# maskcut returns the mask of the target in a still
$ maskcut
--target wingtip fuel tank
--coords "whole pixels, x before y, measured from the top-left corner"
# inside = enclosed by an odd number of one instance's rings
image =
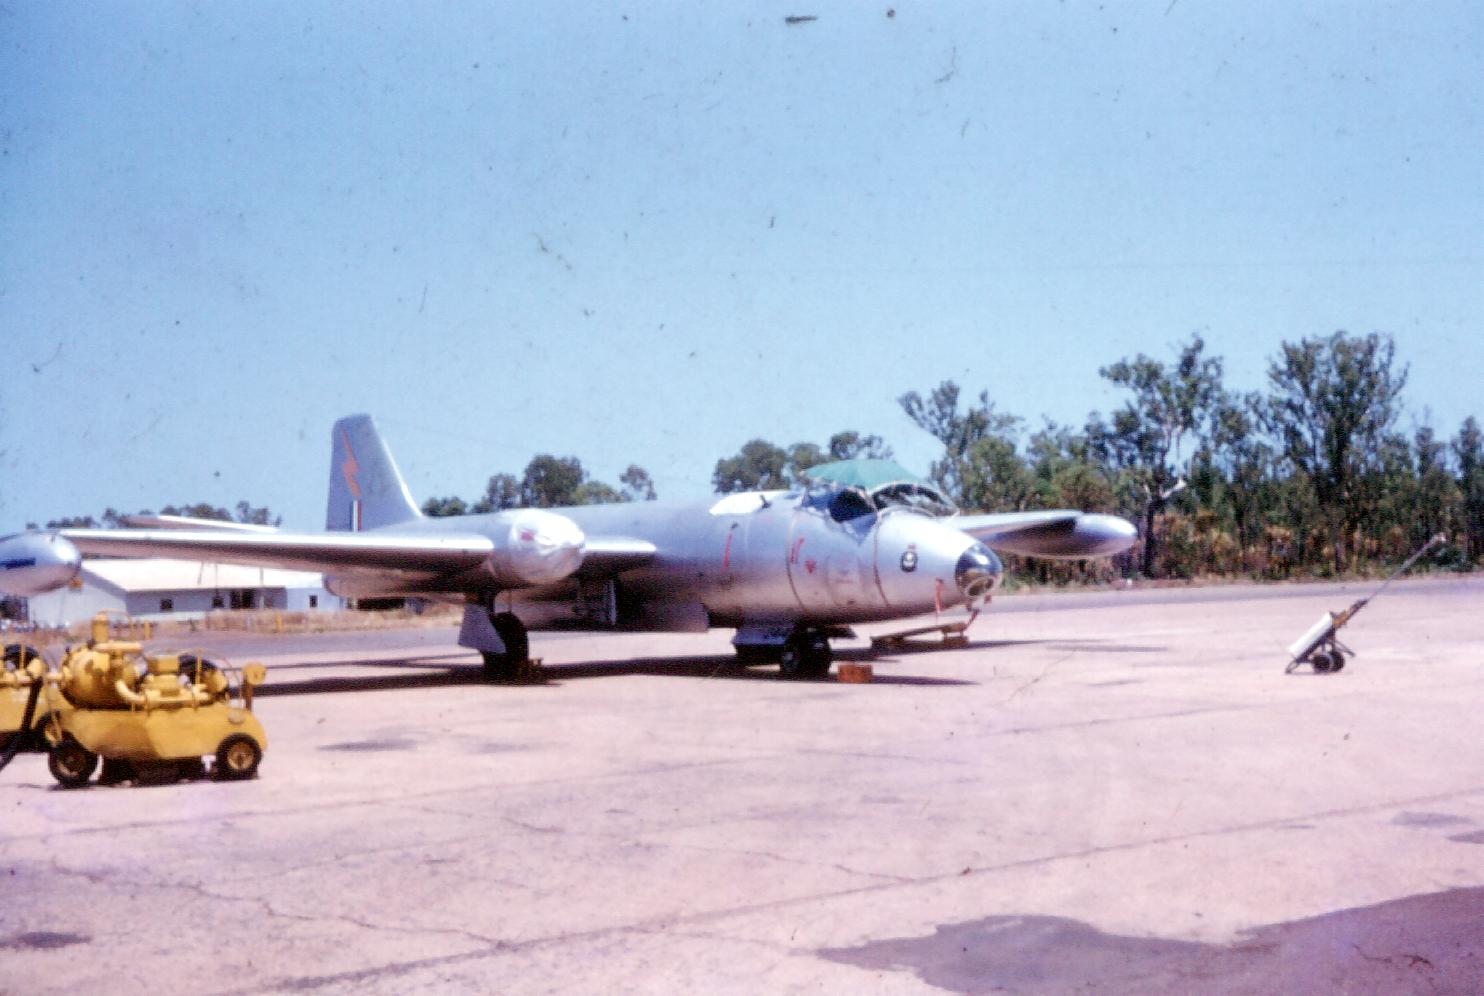
[[[65,586],[75,578],[80,570],[81,556],[75,545],[65,538],[55,533],[31,531],[0,538],[0,593],[19,596],[33,596]]]
[[[1078,517],[1073,531],[1084,556],[1099,557],[1112,556],[1133,546],[1139,539],[1137,526],[1119,516],[1097,513],[1085,513]]]

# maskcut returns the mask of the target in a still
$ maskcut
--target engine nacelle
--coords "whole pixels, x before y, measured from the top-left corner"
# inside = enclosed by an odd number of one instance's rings
[[[488,561],[489,572],[502,586],[521,587],[549,584],[566,578],[582,565],[586,537],[576,523],[562,515],[537,509],[524,509],[504,513],[501,517],[509,527],[492,536],[496,546]]]
[[[63,587],[76,578],[80,570],[81,556],[75,545],[57,533],[41,532],[27,532],[0,538],[0,593],[22,596],[33,596]]]

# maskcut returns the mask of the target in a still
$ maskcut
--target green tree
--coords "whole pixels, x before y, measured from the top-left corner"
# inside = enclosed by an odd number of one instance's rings
[[[1048,420],[1041,430],[1031,434],[1026,450],[1026,459],[1034,493],[1027,506],[1045,508],[1076,508],[1091,511],[1110,511],[1116,504],[1114,473],[1095,458],[1087,435]]]
[[[1478,563],[1484,556],[1484,434],[1474,416],[1469,416],[1463,423],[1452,444],[1458,475],[1457,479],[1460,492],[1461,517],[1465,538],[1466,556],[1471,563]]]
[[[628,500],[622,493],[603,482],[594,480],[586,480],[574,490],[572,505],[587,505],[621,503]]]
[[[786,472],[791,486],[798,487],[805,483],[807,471],[811,468],[830,461],[829,454],[813,443],[803,442],[794,444],[788,448]]]
[[[497,473],[489,478],[484,495],[474,503],[470,510],[475,514],[484,514],[519,507],[523,504],[521,481],[511,474],[505,473]]]
[[[98,523],[91,515],[86,516],[68,516],[47,521],[45,529],[71,528],[98,528]]]
[[[925,398],[914,391],[901,395],[897,402],[912,421],[944,445],[944,456],[931,466],[930,475],[951,499],[961,506],[972,507],[974,495],[968,493],[970,478],[983,478],[988,472],[979,473],[971,465],[976,457],[975,445],[984,439],[994,437],[1013,442],[1018,433],[1021,420],[1015,416],[997,412],[986,391],[980,393],[977,403],[959,412],[960,387],[953,381],[944,381]],[[980,459],[993,454],[993,450],[977,450]]]
[[[578,499],[578,489],[587,477],[577,457],[558,457],[548,454],[539,454],[530,461],[525,469],[520,486],[521,505],[525,507],[547,508],[572,506],[580,503]]]
[[[630,465],[619,477],[623,500],[629,501],[650,500],[655,500],[657,496],[653,481],[649,473],[643,468],[637,465]]]
[[[1266,425],[1280,441],[1284,456],[1305,482],[1331,542],[1335,572],[1344,571],[1349,554],[1349,539],[1359,531],[1367,509],[1375,505],[1366,491],[1381,479],[1376,472],[1382,445],[1398,415],[1399,398],[1408,376],[1405,366],[1396,370],[1392,338],[1376,333],[1360,337],[1339,330],[1329,337],[1305,339],[1296,344],[1285,342],[1267,374],[1271,390],[1264,416]]]
[[[1412,500],[1407,508],[1398,510],[1399,515],[1396,522],[1408,533],[1407,553],[1419,547],[1439,532],[1448,533],[1461,510],[1463,495],[1448,465],[1448,445],[1438,438],[1430,426],[1423,424],[1416,429],[1411,444],[1412,465],[1410,469]]]
[[[433,497],[426,500],[423,504],[421,509],[424,515],[431,517],[448,517],[461,516],[468,513],[469,508],[462,499],[454,496],[446,497]]]
[[[961,488],[960,506],[970,509],[1020,511],[1029,507],[1037,493],[1033,472],[1019,451],[1017,440],[1008,433],[994,433],[972,442],[965,454],[960,470]]]
[[[715,492],[721,494],[761,490],[775,490],[787,488],[789,484],[787,469],[790,456],[783,449],[762,439],[754,439],[745,443],[737,455],[719,460],[713,473],[712,481]]]
[[[1277,454],[1261,433],[1262,397],[1254,392],[1242,395],[1224,393],[1213,405],[1202,448],[1194,462],[1211,468],[1211,475],[1191,470],[1192,487],[1205,502],[1230,520],[1239,546],[1245,549],[1257,543],[1262,533],[1264,509],[1270,507],[1274,499],[1272,490],[1276,469]]]
[[[1113,466],[1128,471],[1143,493],[1143,551],[1140,570],[1147,576],[1153,576],[1156,550],[1155,518],[1188,470],[1189,458],[1180,456],[1182,440],[1200,430],[1221,390],[1222,364],[1220,358],[1203,356],[1204,342],[1198,334],[1182,347],[1172,368],[1143,354],[1100,368],[1100,375],[1114,384],[1132,391],[1133,397],[1105,423],[1096,414],[1089,421],[1089,433],[1099,450]]]
[[[281,517],[273,515],[268,507],[256,507],[246,500],[242,500],[237,503],[235,520],[239,523],[245,524],[271,526],[277,526],[281,524]]]
[[[225,521],[232,522],[232,515],[227,509],[214,506],[209,503],[203,502],[184,506],[167,505],[163,507],[160,514],[192,518]]]
[[[881,437],[874,435],[863,435],[855,431],[841,431],[831,436],[828,444],[829,458],[834,461],[865,458],[872,459],[890,459],[893,455],[891,448],[885,444]]]

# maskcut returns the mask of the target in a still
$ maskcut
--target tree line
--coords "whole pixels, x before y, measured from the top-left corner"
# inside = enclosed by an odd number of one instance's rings
[[[1107,416],[1094,411],[1080,428],[1050,422],[1028,434],[1020,417],[998,411],[986,393],[962,406],[959,386],[947,380],[925,397],[910,391],[898,399],[906,415],[945,446],[930,475],[964,509],[1005,510],[1070,507],[1121,514],[1140,524],[1138,551],[1114,563],[1016,565],[1043,580],[1139,573],[1147,577],[1241,576],[1272,579],[1364,573],[1398,561],[1441,531],[1448,541],[1431,562],[1464,568],[1484,558],[1484,439],[1473,415],[1446,441],[1424,422],[1405,432],[1399,426],[1408,368],[1398,362],[1390,336],[1342,332],[1283,344],[1267,366],[1265,391],[1236,392],[1224,385],[1222,359],[1208,354],[1200,335],[1178,345],[1169,363],[1141,354],[1101,367],[1100,376],[1128,393],[1123,404]]]
[[[1141,354],[1100,367],[1099,376],[1126,393],[1123,403],[1110,413],[1091,412],[1081,426],[1046,421],[1032,431],[1021,416],[999,410],[985,390],[972,400],[950,379],[923,394],[909,390],[896,400],[909,419],[943,446],[927,475],[961,509],[972,512],[1075,508],[1119,514],[1139,523],[1140,544],[1114,560],[1067,563],[1007,559],[1013,574],[1042,582],[1101,580],[1136,574],[1152,578],[1231,576],[1272,579],[1366,573],[1399,561],[1440,531],[1448,540],[1429,562],[1463,569],[1484,562],[1484,433],[1472,415],[1447,439],[1425,421],[1400,429],[1408,371],[1389,335],[1338,333],[1283,343],[1267,368],[1265,390],[1243,392],[1227,388],[1222,357],[1210,355],[1199,334],[1175,345],[1168,361]],[[577,457],[538,454],[520,474],[495,473],[480,498],[434,497],[421,506],[427,516],[450,516],[525,507],[551,508],[657,498],[651,475],[631,464],[613,485],[591,478]],[[821,444],[801,442],[783,446],[756,437],[716,463],[710,481],[716,493],[800,487],[811,468],[828,461],[893,455],[883,438],[845,429]],[[165,506],[161,513],[277,525],[271,512],[242,500],[233,512],[206,504]],[[98,522],[90,516],[51,520],[46,527],[119,526],[123,516],[109,508]]]
[[[255,525],[278,526],[282,519],[266,507],[253,506],[250,502],[243,500],[236,503],[235,512],[209,503],[167,504],[157,513],[147,508],[134,513],[122,513],[110,507],[97,518],[91,515],[67,516],[46,521],[45,528],[122,528],[130,515],[151,516],[158,514]],[[37,523],[27,522],[26,529],[38,529]]]

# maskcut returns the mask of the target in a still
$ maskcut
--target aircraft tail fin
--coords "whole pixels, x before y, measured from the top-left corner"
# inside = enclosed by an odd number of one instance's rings
[[[421,518],[421,513],[412,498],[389,450],[370,415],[353,415],[337,420],[332,429],[332,434],[326,528],[333,531],[361,531]]]

